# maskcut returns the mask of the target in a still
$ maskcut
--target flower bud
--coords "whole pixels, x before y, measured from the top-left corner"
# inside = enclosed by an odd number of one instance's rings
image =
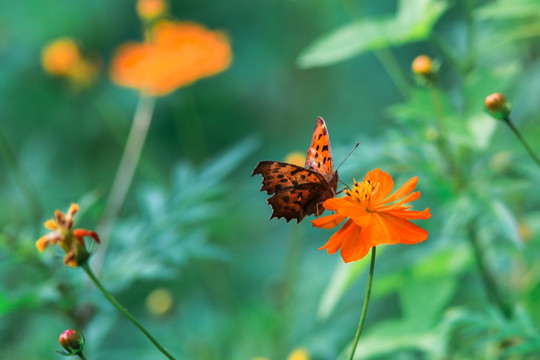
[[[138,0],[136,7],[137,12],[140,18],[144,20],[153,20],[162,15],[166,10],[166,5],[165,0]]]
[[[60,345],[66,350],[69,355],[75,355],[81,353],[84,347],[85,342],[84,339],[80,337],[77,331],[70,329],[66,330],[60,335],[59,340]]]
[[[486,108],[491,115],[498,119],[504,119],[508,117],[510,113],[511,109],[510,103],[506,99],[501,93],[493,93],[485,98],[485,104]]]
[[[433,63],[431,58],[425,55],[419,55],[413,60],[412,65],[412,70],[415,74],[425,76],[431,75],[434,69],[433,64]]]
[[[79,49],[74,40],[70,38],[60,38],[46,45],[42,51],[41,57],[42,65],[46,72],[55,76],[63,76],[68,75],[79,62],[81,57]]]

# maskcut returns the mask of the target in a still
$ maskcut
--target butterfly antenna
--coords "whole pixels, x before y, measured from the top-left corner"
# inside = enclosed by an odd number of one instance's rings
[[[338,181],[341,183],[350,191],[351,189],[347,184],[340,180]],[[341,190],[336,194],[342,193],[341,192],[345,189],[343,189]]]
[[[339,165],[336,169],[336,172],[350,156],[356,149],[359,145],[359,143],[358,141],[354,147],[345,158]]]
[[[336,172],[343,164],[350,156],[356,149],[359,145],[359,143],[358,141],[354,147],[345,158],[339,165],[336,169]],[[340,180],[338,181],[343,184],[348,190],[352,190],[351,189],[347,184]],[[341,189],[337,194],[341,193],[344,189]]]

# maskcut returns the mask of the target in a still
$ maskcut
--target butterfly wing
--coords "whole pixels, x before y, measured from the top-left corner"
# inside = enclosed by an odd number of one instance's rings
[[[271,217],[283,217],[288,221],[295,219],[299,222],[307,215],[316,213],[320,214],[325,210],[320,204],[325,200],[334,196],[335,191],[321,174],[305,168],[291,164],[275,161],[261,161],[254,170],[252,176],[256,174],[261,174],[263,178],[263,183],[261,191],[265,191],[270,195],[274,195],[267,200],[273,209],[273,213]]]
[[[325,122],[322,117],[318,117],[312,138],[312,142],[307,152],[305,167],[323,175],[329,184],[335,175],[334,172],[334,166],[328,131]]]

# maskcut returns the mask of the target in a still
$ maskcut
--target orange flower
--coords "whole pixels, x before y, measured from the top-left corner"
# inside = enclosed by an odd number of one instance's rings
[[[313,226],[321,228],[334,228],[347,218],[349,218],[342,228],[336,232],[320,250],[326,249],[331,255],[341,248],[341,254],[344,261],[349,262],[360,260],[368,253],[371,247],[383,244],[414,244],[426,240],[428,235],[426,231],[408,220],[415,219],[427,219],[431,217],[428,207],[422,211],[416,211],[408,210],[413,206],[404,204],[420,198],[420,192],[412,192],[418,181],[417,177],[412,178],[392,194],[393,182],[391,176],[379,169],[369,171],[362,183],[354,182],[353,189],[344,191],[347,196],[343,198],[333,198],[326,200],[323,204],[325,209],[335,211],[335,214],[323,217],[312,221]]]
[[[79,62],[81,57],[79,49],[74,40],[70,38],[60,38],[48,44],[43,48],[41,56],[42,65],[46,72],[52,75],[59,76],[64,76],[69,74]]]
[[[229,65],[231,61],[231,48],[223,33],[210,31],[198,24],[186,22],[175,22],[165,21],[156,24],[150,36],[152,41],[145,43],[129,43],[122,46],[118,49],[111,66],[111,78],[119,85],[138,89],[149,95],[164,95],[171,92],[180,87],[188,85],[199,79],[224,71]]]
[[[52,231],[36,241],[36,247],[41,253],[47,246],[56,244],[58,242],[60,246],[66,253],[64,260],[64,264],[74,267],[81,265],[89,259],[89,254],[85,247],[84,236],[92,237],[99,244],[99,236],[95,232],[83,229],[72,229],[74,223],[73,218],[79,207],[76,203],[71,205],[66,215],[59,210],[55,210],[55,219],[51,219],[45,222],[45,227]]]

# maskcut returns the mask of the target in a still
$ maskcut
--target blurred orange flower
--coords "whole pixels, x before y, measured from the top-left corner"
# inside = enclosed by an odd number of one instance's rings
[[[414,244],[427,240],[428,232],[409,221],[413,219],[427,219],[431,217],[428,207],[422,211],[416,211],[408,210],[413,206],[404,204],[417,200],[420,196],[420,192],[412,192],[417,184],[418,177],[411,178],[400,188],[390,195],[394,185],[391,176],[379,169],[368,172],[362,183],[354,182],[353,189],[344,191],[347,196],[343,198],[333,198],[326,200],[323,204],[325,209],[335,211],[335,214],[323,217],[312,221],[313,226],[326,229],[337,227],[344,219],[349,218],[342,228],[336,232],[320,250],[326,249],[331,255],[341,248],[341,256],[346,263],[362,259],[369,251],[371,247],[383,244]]]
[[[65,37],[55,40],[45,46],[42,51],[41,58],[42,65],[46,72],[52,75],[59,76],[66,76],[79,62],[81,57],[78,46],[73,39]]]
[[[76,204],[72,204],[66,214],[57,209],[55,212],[55,218],[45,222],[45,227],[51,231],[51,232],[37,240],[36,245],[37,249],[41,252],[49,245],[54,245],[58,242],[60,246],[66,253],[64,260],[64,264],[74,267],[82,265],[87,261],[89,254],[85,246],[84,239],[85,235],[91,237],[99,244],[99,236],[95,232],[83,229],[72,229],[74,223],[73,218],[80,207]]]
[[[198,24],[187,22],[178,22],[164,21],[156,24],[152,30],[149,43],[127,43],[118,49],[111,66],[111,76],[114,82],[122,86],[130,87],[141,90],[146,94],[159,96],[167,94],[180,87],[188,85],[199,79],[216,74],[223,71],[229,66],[232,57],[230,46],[226,38],[221,32],[211,31]]]

